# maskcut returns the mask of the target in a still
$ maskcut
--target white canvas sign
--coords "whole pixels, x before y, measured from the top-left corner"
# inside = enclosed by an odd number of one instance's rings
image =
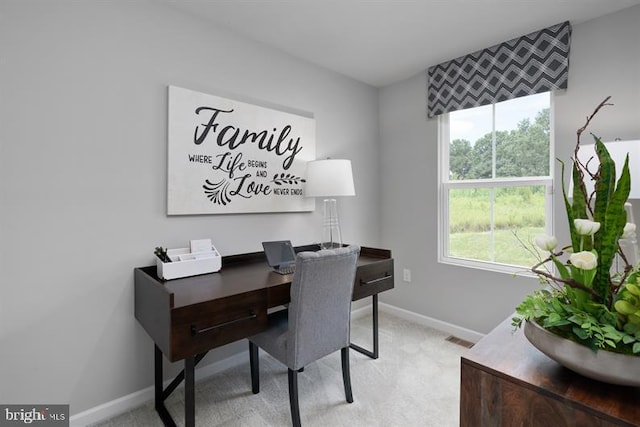
[[[176,87],[170,85],[168,108],[168,215],[304,211],[312,211],[316,205],[314,199],[304,198],[303,194],[307,161],[315,160],[315,120],[312,118]]]

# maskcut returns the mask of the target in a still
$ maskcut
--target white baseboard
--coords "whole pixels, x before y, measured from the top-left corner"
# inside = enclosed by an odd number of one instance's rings
[[[82,427],[108,419],[116,416],[140,406],[154,399],[154,385],[146,388],[79,413],[70,417],[70,427]],[[218,373],[244,363],[249,364],[249,358],[248,351],[243,351],[221,360],[209,364],[196,369],[194,374],[196,382],[206,379]],[[165,388],[172,380],[166,380],[164,386]],[[179,387],[183,387],[183,382]]]
[[[151,386],[79,413],[70,417],[70,427],[82,427],[111,418],[140,406],[154,399],[154,387]],[[384,303],[379,303],[379,310],[388,313],[415,323],[436,329],[474,343],[480,340],[485,335],[480,333],[445,322],[406,310]],[[200,381],[232,367],[245,363],[249,363],[248,351],[243,351],[222,360],[214,362],[196,369],[195,374],[195,380]],[[352,320],[368,315],[371,311],[371,304],[352,310]],[[165,382],[165,387],[169,384],[171,380]]]
[[[351,318],[354,319],[358,319],[365,316],[371,312],[371,304],[369,304],[351,311]]]
[[[486,335],[484,334],[430,317],[419,314],[384,303],[379,303],[379,310],[396,316],[412,322],[448,333],[458,338],[474,343],[476,343]]]

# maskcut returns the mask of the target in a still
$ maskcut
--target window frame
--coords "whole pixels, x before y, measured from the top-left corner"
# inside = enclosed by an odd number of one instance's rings
[[[536,177],[492,178],[487,179],[449,180],[449,149],[450,145],[449,118],[450,112],[438,116],[438,219],[438,262],[446,264],[511,274],[517,274],[534,276],[528,266],[518,266],[491,261],[476,260],[451,256],[449,254],[449,200],[448,193],[452,189],[475,188],[488,189],[492,195],[495,188],[516,187],[528,185],[545,185],[545,234],[554,235],[554,218],[553,214],[554,198],[554,155],[555,151],[554,136],[554,106],[553,91],[549,95],[550,122],[549,147],[549,175]],[[495,169],[496,162],[495,115],[495,102],[492,109],[492,131],[494,135],[492,143],[492,156],[493,160],[492,169]],[[491,217],[492,229],[493,234],[493,217]]]

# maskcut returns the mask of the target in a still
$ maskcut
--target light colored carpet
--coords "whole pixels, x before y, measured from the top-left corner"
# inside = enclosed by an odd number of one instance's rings
[[[379,321],[380,357],[375,361],[353,350],[349,353],[354,403],[348,404],[345,400],[339,352],[306,367],[304,372],[299,375],[299,394],[302,423],[305,427],[347,426],[351,427],[394,426],[451,427],[459,425],[459,396],[460,356],[468,349],[462,345],[447,341],[448,334],[381,312]],[[286,368],[261,350],[260,355],[261,392],[255,396],[251,392],[249,363],[242,364],[196,383],[196,425],[214,427],[270,427],[291,425]],[[119,416],[95,425],[95,427],[148,426],[163,426],[153,407],[153,401],[142,406]],[[371,347],[371,316],[352,320],[352,341],[367,348]],[[183,389],[179,388],[167,401],[166,405],[179,426],[183,426]]]

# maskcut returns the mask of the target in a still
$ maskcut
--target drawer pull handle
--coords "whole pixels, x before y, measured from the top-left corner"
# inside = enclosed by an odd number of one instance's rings
[[[209,327],[201,329],[197,329],[196,325],[191,325],[191,335],[194,336],[198,334],[205,333],[210,331],[228,326],[232,324],[244,321],[253,319],[257,317],[257,315],[252,309],[247,316],[236,319],[216,325]]]
[[[360,279],[360,285],[369,285],[373,284],[389,279],[393,277],[393,275],[389,275],[388,273],[385,273],[385,276],[367,281]]]

